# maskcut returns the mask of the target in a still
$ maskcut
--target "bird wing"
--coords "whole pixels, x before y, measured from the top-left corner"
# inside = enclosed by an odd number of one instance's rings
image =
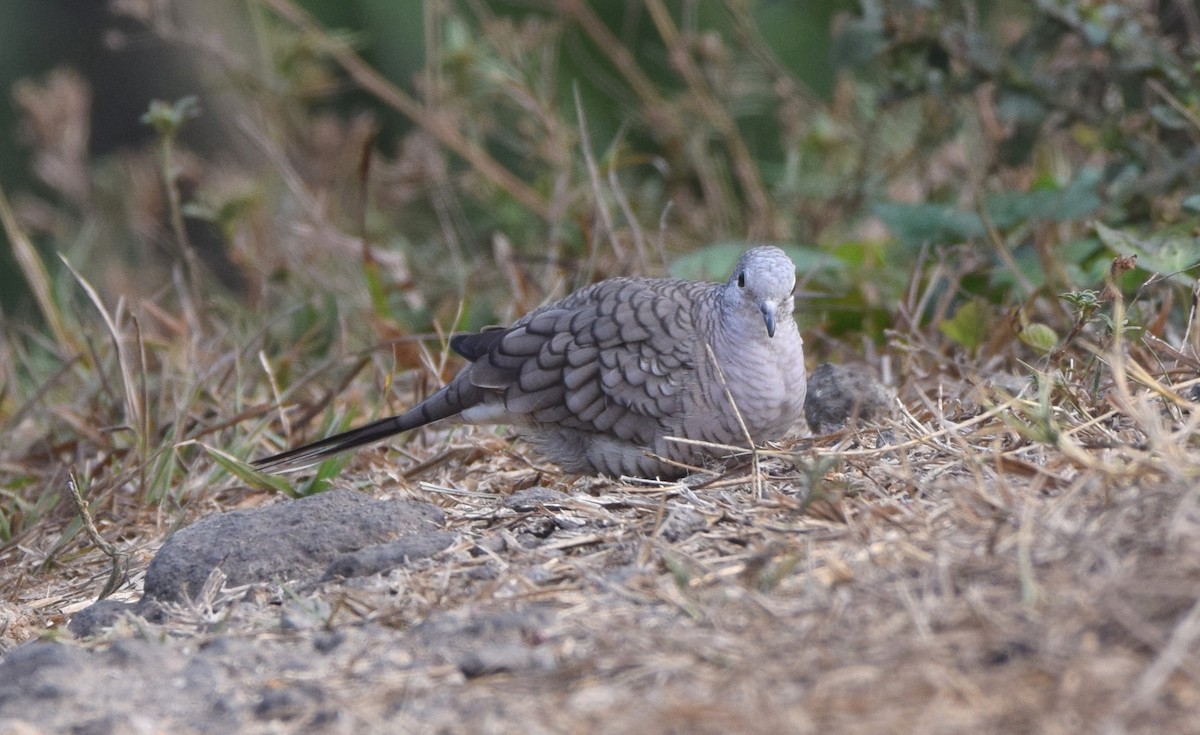
[[[474,362],[465,374],[473,385],[502,397],[505,410],[516,423],[519,416],[534,424],[555,425],[609,435],[650,446],[663,423],[681,416],[685,390],[695,375],[693,305],[711,285],[679,281],[623,278],[604,281],[536,310],[508,328],[458,336],[451,342],[453,349]]]

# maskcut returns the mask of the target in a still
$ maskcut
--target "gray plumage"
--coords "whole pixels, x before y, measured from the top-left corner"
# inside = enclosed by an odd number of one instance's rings
[[[726,445],[746,446],[746,431],[756,444],[783,437],[803,411],[806,386],[802,341],[793,317],[794,265],[781,249],[765,245],[743,253],[726,284],[647,278],[616,278],[600,282],[533,311],[510,326],[453,336],[450,347],[470,362],[449,383],[408,412],[255,462],[258,468],[274,471],[310,466],[331,455],[446,418],[479,424],[506,423],[516,427],[546,456],[570,472],[669,478],[687,474],[678,464],[697,465],[718,452],[667,438],[679,437]],[[738,411],[730,406],[726,384]]]

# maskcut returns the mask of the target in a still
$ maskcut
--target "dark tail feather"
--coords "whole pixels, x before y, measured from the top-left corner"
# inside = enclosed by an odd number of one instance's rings
[[[394,435],[455,415],[461,411],[456,401],[449,395],[451,386],[448,385],[418,405],[403,414],[386,418],[318,441],[271,456],[256,460],[251,463],[257,469],[273,473],[299,470],[315,465],[336,454],[379,441]]]

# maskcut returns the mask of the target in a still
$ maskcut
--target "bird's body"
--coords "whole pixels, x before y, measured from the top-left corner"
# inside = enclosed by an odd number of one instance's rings
[[[569,472],[673,478],[719,451],[668,439],[674,437],[745,447],[747,434],[755,444],[782,437],[803,411],[805,374],[801,339],[793,317],[794,265],[780,249],[767,246],[746,251],[726,284],[647,278],[617,278],[599,282],[531,312],[508,327],[455,336],[450,347],[470,362],[448,384],[408,412],[254,463],[267,470],[305,467],[333,454],[443,419],[457,418],[470,424],[506,423],[517,427],[543,454]]]

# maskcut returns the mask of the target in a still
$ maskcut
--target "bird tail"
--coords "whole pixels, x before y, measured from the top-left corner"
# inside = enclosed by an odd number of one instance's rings
[[[407,412],[379,420],[366,425],[255,461],[251,463],[256,469],[274,473],[295,471],[313,466],[336,454],[373,443],[397,434],[426,425],[435,421],[457,415],[462,410],[453,381]]]

